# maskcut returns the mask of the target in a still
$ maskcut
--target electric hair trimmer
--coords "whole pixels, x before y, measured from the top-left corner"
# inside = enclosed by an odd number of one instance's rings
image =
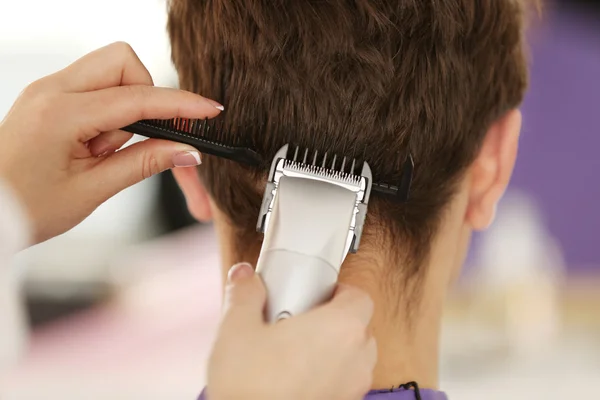
[[[287,144],[276,155],[272,162],[256,230],[265,234],[256,270],[263,280],[267,290],[267,304],[266,317],[271,322],[290,317],[307,311],[329,299],[333,294],[341,265],[348,253],[358,250],[372,185],[372,174],[369,166],[365,161],[360,168],[360,173],[355,173],[356,161],[323,155],[320,159],[317,152],[310,154],[308,150],[290,149]]]

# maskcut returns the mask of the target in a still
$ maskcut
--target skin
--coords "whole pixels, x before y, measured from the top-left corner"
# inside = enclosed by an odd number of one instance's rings
[[[421,387],[434,389],[438,388],[438,367],[439,345],[442,312],[448,289],[459,273],[465,258],[473,231],[484,230],[493,222],[497,204],[505,191],[511,177],[516,158],[522,118],[519,110],[511,110],[490,126],[479,153],[462,178],[455,196],[451,199],[439,228],[434,238],[421,286],[417,292],[421,301],[413,301],[390,285],[390,277],[402,270],[402,265],[390,265],[385,255],[385,249],[375,248],[373,244],[363,243],[357,255],[348,259],[342,266],[339,278],[339,283],[352,285],[365,291],[374,300],[375,308],[370,330],[378,342],[378,362],[374,370],[372,387],[377,389],[390,388],[409,381],[417,381]],[[220,240],[224,271],[230,263],[235,261],[234,228],[207,193],[197,175],[195,169],[180,169],[173,172],[187,199],[188,208],[196,218],[202,221],[213,220]],[[256,264],[255,255],[247,255],[246,260]],[[406,304],[412,304],[408,316]]]
[[[118,150],[133,136],[118,129],[141,119],[194,118],[210,118],[219,114],[223,107],[214,101],[188,92],[154,87],[150,74],[127,43],[115,43],[89,54],[63,70],[35,82],[25,89],[0,125],[0,180],[8,184],[28,214],[33,234],[33,244],[49,239],[74,227],[102,203],[120,191],[159,172],[175,167],[190,167],[199,164],[200,156],[192,147],[176,143],[152,139]],[[273,326],[265,324],[262,315],[265,299],[265,289],[251,267],[238,265],[232,271],[228,282],[224,318],[208,367],[209,395],[211,400],[244,399],[360,399],[369,388],[377,356],[375,341],[368,332],[374,304],[363,291],[345,286],[340,288],[331,302],[305,316]],[[348,364],[355,366],[349,372],[341,367]]]

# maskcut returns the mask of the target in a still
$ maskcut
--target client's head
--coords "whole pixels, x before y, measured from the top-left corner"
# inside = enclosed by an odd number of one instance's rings
[[[523,33],[524,5],[516,0],[391,1],[349,0],[317,1],[250,0],[170,0],[168,29],[172,45],[172,56],[183,88],[216,100],[225,105],[225,126],[245,135],[259,153],[272,156],[284,143],[291,142],[313,149],[364,156],[379,181],[399,182],[403,162],[410,153],[416,166],[409,201],[404,203],[372,194],[360,250],[345,261],[340,279],[354,282],[387,299],[388,318],[409,308],[433,306],[463,262],[471,231],[484,229],[493,221],[495,208],[509,181],[515,161],[521,118],[518,109],[528,83]],[[250,168],[206,156],[198,171],[175,171],[192,213],[200,220],[214,217],[221,238],[225,265],[241,261],[257,262],[262,236],[255,231],[267,170]]]

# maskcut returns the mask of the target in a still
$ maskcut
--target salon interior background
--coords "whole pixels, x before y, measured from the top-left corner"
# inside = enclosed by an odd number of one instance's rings
[[[442,386],[453,398],[475,399],[491,385],[498,388],[498,398],[522,399],[600,398],[600,252],[597,247],[600,234],[599,187],[598,183],[600,132],[597,115],[600,110],[600,1],[548,1],[542,20],[534,22],[530,36],[532,60],[532,86],[524,106],[524,129],[514,181],[500,209],[496,225],[490,232],[478,236],[464,275],[449,303],[443,343]],[[0,399],[159,399],[192,398],[203,384],[203,363],[217,322],[219,302],[217,248],[210,227],[194,224],[168,172],[113,198],[74,231],[22,253],[9,271],[0,271]],[[0,0],[0,116],[4,115],[25,84],[64,66],[94,48],[122,39],[132,44],[160,86],[175,86],[177,79],[169,61],[169,44],[164,30],[165,16],[163,0],[106,0],[102,2]]]

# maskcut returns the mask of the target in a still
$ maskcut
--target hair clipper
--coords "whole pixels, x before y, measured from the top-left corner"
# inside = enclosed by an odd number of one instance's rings
[[[277,152],[272,162],[256,230],[265,234],[256,270],[266,286],[268,296],[266,314],[268,321],[273,322],[305,312],[329,299],[333,294],[341,265],[348,253],[358,251],[372,185],[372,175],[369,165],[364,161],[359,174],[355,174],[356,160],[339,159],[335,156],[329,159],[326,153],[319,158],[318,152],[301,151],[296,147],[293,152],[287,144]]]

